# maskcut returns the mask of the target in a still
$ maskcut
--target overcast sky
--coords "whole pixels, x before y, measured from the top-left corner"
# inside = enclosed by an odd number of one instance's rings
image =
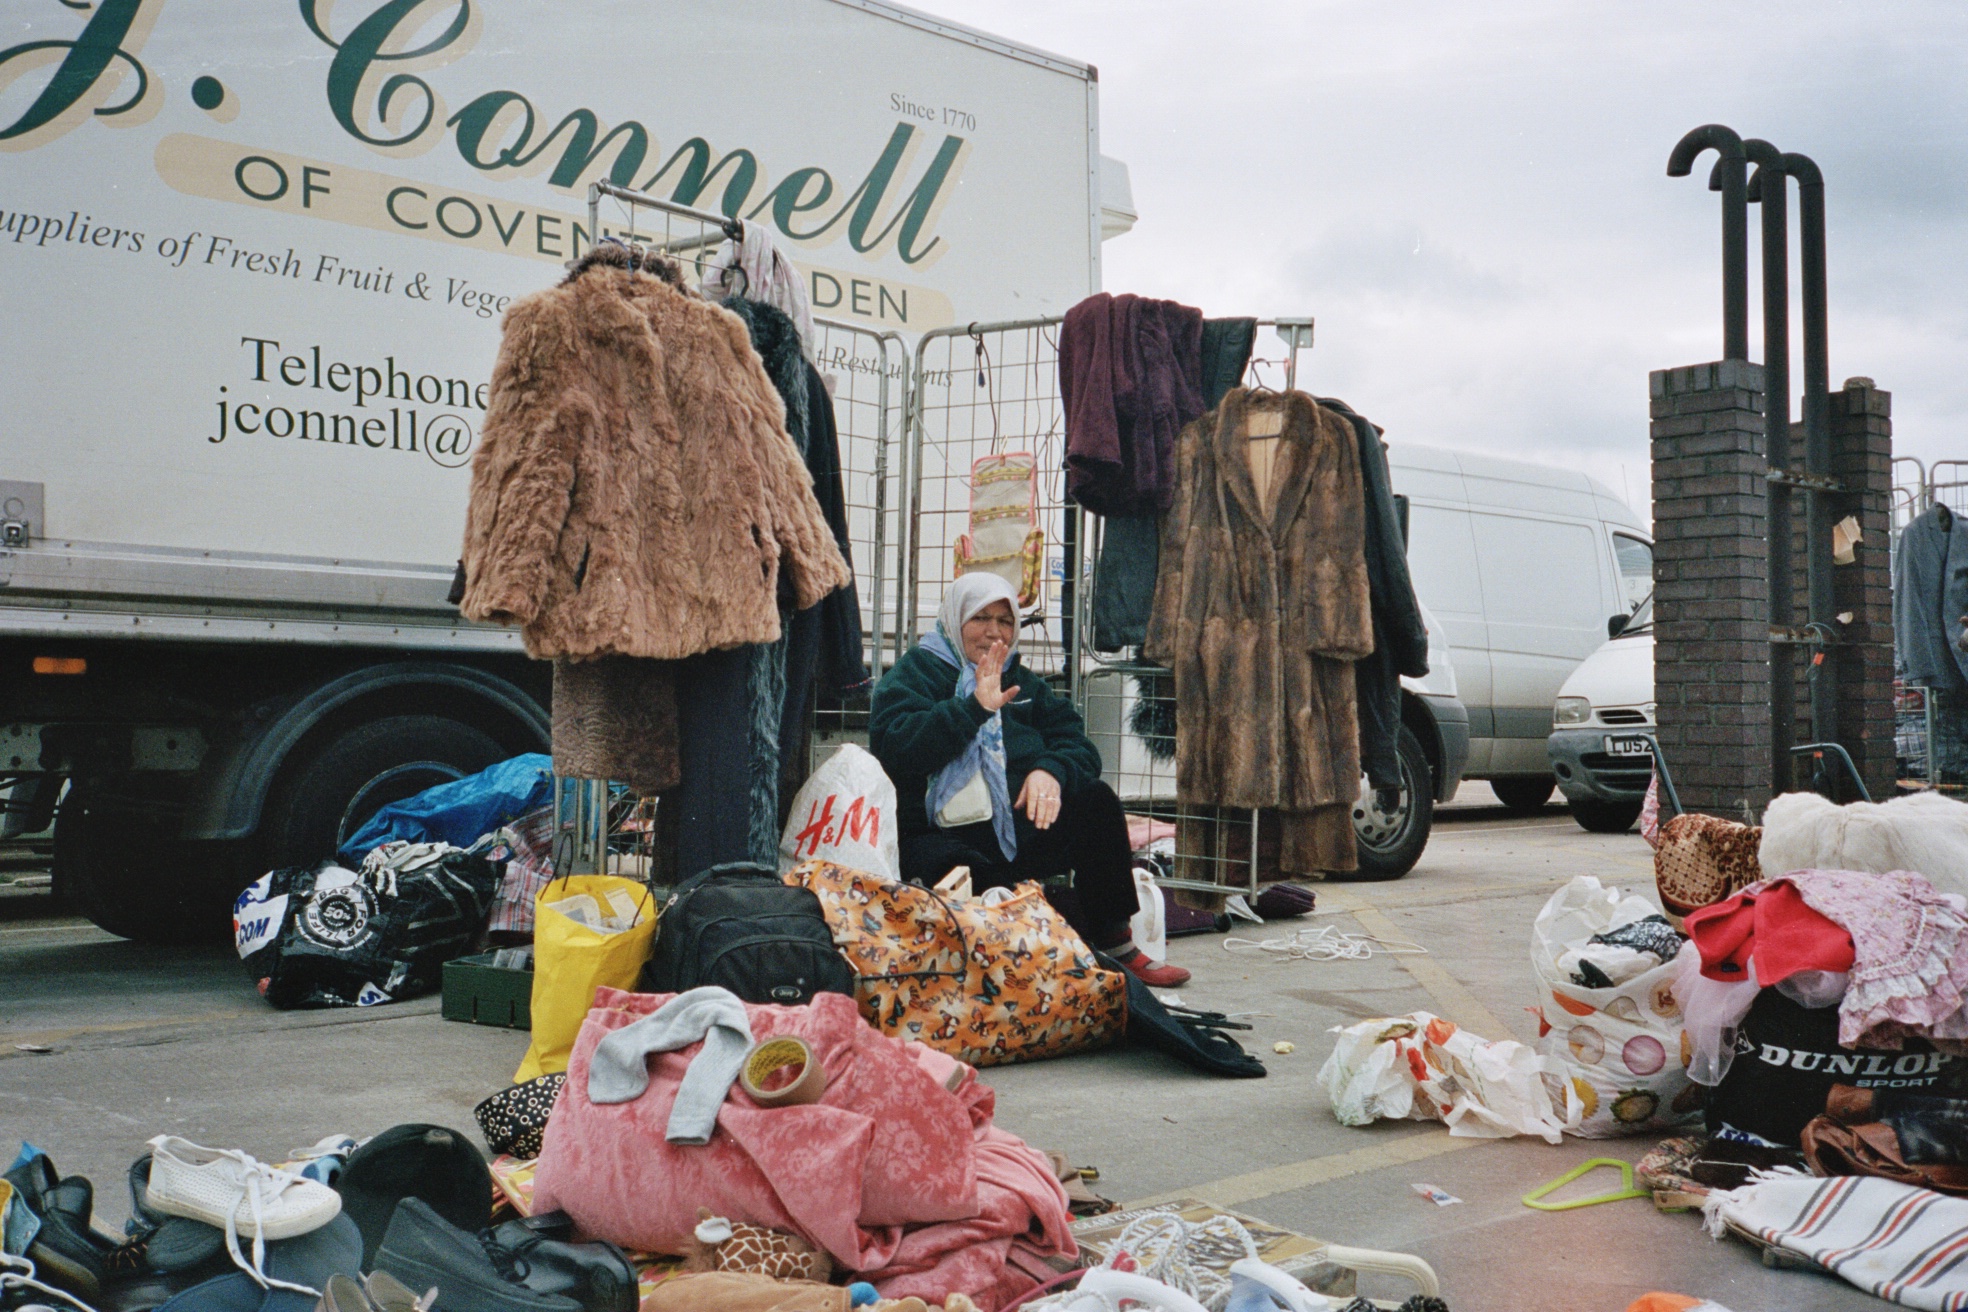
[[[1968,456],[1968,4],[1942,3],[1584,3],[1579,0],[1357,0],[913,0],[917,7],[1099,67],[1103,150],[1130,165],[1139,226],[1105,246],[1106,288],[1181,299],[1214,314],[1315,315],[1318,341],[1301,385],[1345,398],[1403,441],[1538,458],[1595,473],[1646,513],[1648,370],[1720,356],[1719,199],[1704,188],[1711,154],[1689,179],[1666,178],[1666,155],[1685,130],[1713,120],[1816,159],[1828,181],[1831,384],[1862,373],[1893,393],[1896,451],[1930,461]],[[1751,211],[1751,358],[1762,360],[1756,221]]]

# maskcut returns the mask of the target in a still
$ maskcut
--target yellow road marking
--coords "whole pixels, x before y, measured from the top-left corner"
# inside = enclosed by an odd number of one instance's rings
[[[1207,1183],[1185,1187],[1126,1204],[1131,1208],[1191,1197],[1227,1207],[1384,1168],[1414,1162],[1491,1142],[1485,1139],[1452,1137],[1446,1133],[1410,1135],[1394,1141],[1268,1168]]]
[[[1471,1032],[1490,1039],[1509,1039],[1515,1036],[1463,985],[1429,955],[1399,955],[1395,959],[1436,1005],[1437,1014]],[[1329,885],[1320,891],[1320,896],[1353,915],[1369,934],[1385,940],[1403,940],[1407,937],[1382,911],[1349,892]]]

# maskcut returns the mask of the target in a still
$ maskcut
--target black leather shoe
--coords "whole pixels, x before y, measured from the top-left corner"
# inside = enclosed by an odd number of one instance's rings
[[[207,1223],[163,1212],[152,1206],[147,1193],[152,1157],[147,1153],[135,1160],[127,1176],[133,1211],[126,1228],[133,1245],[141,1245],[142,1269],[159,1274],[198,1273],[209,1269],[215,1275],[229,1268],[223,1231]]]
[[[585,1312],[581,1303],[572,1298],[537,1291],[504,1275],[478,1236],[448,1223],[421,1198],[407,1197],[396,1207],[374,1259],[374,1269],[392,1275],[410,1289],[437,1289],[436,1307],[480,1312]]]
[[[10,1183],[21,1200],[42,1222],[26,1254],[36,1265],[43,1279],[92,1303],[100,1297],[108,1255],[118,1246],[115,1240],[96,1231],[92,1226],[93,1186],[82,1176],[60,1179],[50,1159],[44,1153],[19,1164],[1,1177]]]
[[[538,1293],[569,1297],[579,1302],[584,1312],[636,1312],[641,1296],[636,1272],[619,1246],[605,1242],[572,1243],[573,1221],[562,1211],[508,1222],[480,1233],[479,1239],[502,1276]]]

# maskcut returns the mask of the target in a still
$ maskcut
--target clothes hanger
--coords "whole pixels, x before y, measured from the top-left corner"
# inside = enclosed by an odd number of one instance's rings
[[[1522,1197],[1522,1204],[1537,1210],[1551,1212],[1570,1210],[1633,1198],[1651,1197],[1652,1190],[1635,1187],[1633,1165],[1621,1159],[1600,1157],[1591,1159],[1555,1179],[1537,1187]],[[1611,1168],[1619,1170],[1621,1181],[1619,1188],[1593,1196],[1556,1203],[1541,1201],[1549,1194],[1589,1173],[1602,1168]]]

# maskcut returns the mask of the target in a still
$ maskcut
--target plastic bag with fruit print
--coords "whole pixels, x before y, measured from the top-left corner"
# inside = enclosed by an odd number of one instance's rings
[[[1338,1042],[1317,1076],[1340,1123],[1361,1126],[1378,1119],[1442,1120],[1456,1137],[1502,1138],[1533,1133],[1556,1145],[1583,1110],[1560,1065],[1519,1041],[1487,1041],[1425,1011],[1402,1017],[1374,1019],[1336,1030]]]
[[[1656,1132],[1683,1125],[1701,1114],[1703,1090],[1687,1076],[1691,1053],[1672,986],[1675,970],[1672,958],[1622,977],[1609,988],[1580,984],[1577,959],[1593,938],[1659,915],[1658,908],[1641,898],[1603,886],[1592,876],[1579,876],[1553,894],[1535,920],[1531,957],[1541,996],[1539,1051],[1565,1067],[1568,1082],[1583,1104],[1583,1114],[1571,1132],[1587,1139]]]

